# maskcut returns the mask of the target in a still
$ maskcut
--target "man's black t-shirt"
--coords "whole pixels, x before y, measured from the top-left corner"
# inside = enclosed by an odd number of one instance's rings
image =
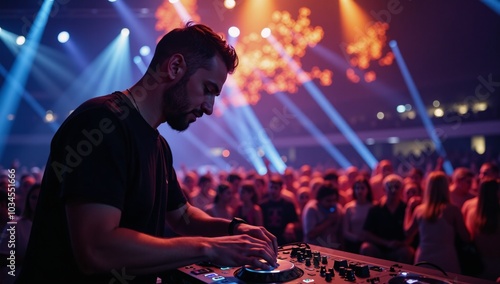
[[[285,245],[286,243],[284,234],[286,226],[290,223],[294,223],[298,221],[298,217],[293,203],[282,198],[277,201],[269,200],[265,202],[260,205],[262,209],[264,227],[270,232],[276,236],[279,245]]]
[[[66,218],[65,205],[73,201],[105,204],[121,209],[120,226],[155,236],[163,236],[165,227],[165,212],[176,209],[185,204],[186,201],[178,183],[172,164],[172,153],[165,139],[143,119],[123,93],[117,92],[109,95],[92,99],[84,103],[69,116],[52,139],[50,154],[45,171],[26,256],[18,283],[126,283],[155,283],[156,276],[131,276],[126,267],[115,269],[104,274],[88,276],[81,273],[78,269],[71,247]]]
[[[385,204],[379,204],[372,207],[369,211],[363,227],[363,229],[385,240],[392,240],[403,241],[405,240],[404,221],[406,207],[406,203],[400,202],[397,208],[394,213],[389,210]]]

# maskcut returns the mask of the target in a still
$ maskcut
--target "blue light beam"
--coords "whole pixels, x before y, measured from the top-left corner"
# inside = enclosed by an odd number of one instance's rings
[[[26,102],[43,121],[45,119],[46,111],[31,94],[22,87],[19,83],[15,82],[15,88],[17,89],[16,92],[20,93],[22,97]],[[49,126],[54,133],[56,132],[60,125],[56,122],[55,121],[50,123],[49,122]],[[4,67],[4,66],[0,64],[0,75],[2,75],[6,79],[9,75],[7,71]]]
[[[42,5],[35,19],[33,24],[28,33],[26,42],[19,54],[16,58],[10,71],[0,91],[0,119],[4,120],[10,112],[17,111],[20,99],[22,96],[22,90],[27,81],[33,61],[36,55],[36,51],[39,44],[54,2],[53,0],[45,0]],[[0,124],[0,157],[2,157],[8,135],[12,126],[12,121],[8,120]],[[24,86],[20,90],[17,85]]]
[[[69,87],[64,93],[61,98],[52,109],[61,113],[69,111],[68,106],[75,106],[90,98],[105,94],[123,88],[133,83],[131,72],[131,62],[128,36],[120,34],[116,37],[86,69],[82,73],[79,77],[75,79]]]
[[[238,107],[238,108],[242,113],[245,119],[256,135],[248,136],[257,138],[266,156],[273,166],[279,173],[283,173],[286,168],[286,165],[281,158],[278,152],[272,143],[269,137],[266,132],[266,130],[261,124],[253,111],[249,105],[246,103]],[[237,86],[231,76],[228,80],[229,80],[232,91],[228,92],[230,97],[236,97],[236,99],[246,101],[241,91]],[[259,172],[264,170],[257,168]]]
[[[237,150],[240,154],[246,157],[248,161],[252,164],[259,174],[265,174],[267,170],[263,161],[258,155],[256,149],[258,147],[253,144],[254,140],[252,137],[251,132],[246,123],[240,112],[235,109],[226,108],[223,113],[222,117],[238,140],[239,141],[238,145]],[[233,91],[229,88],[229,93]]]
[[[334,124],[335,124],[342,133],[364,160],[372,170],[375,168],[378,162],[371,152],[367,148],[353,130],[342,117],[332,104],[327,100],[325,96],[312,81],[308,74],[305,73],[302,69],[285,51],[281,44],[272,35],[267,38],[272,45],[280,54],[290,67],[297,75],[298,79],[317,103]]]
[[[422,99],[409,71],[395,40],[391,40],[389,44],[394,54],[401,73],[403,77],[411,95],[413,99],[419,115],[422,119],[422,121],[427,132],[433,142],[438,153],[444,160],[443,168],[449,176],[453,173],[453,168],[451,164],[447,158],[446,152],[436,132],[432,122],[428,115]]]
[[[296,117],[297,115],[298,120],[302,125],[318,142],[334,159],[342,168],[346,169],[352,165],[348,160],[328,139],[312,122],[287,96],[280,92],[278,92],[273,95],[289,109]]]

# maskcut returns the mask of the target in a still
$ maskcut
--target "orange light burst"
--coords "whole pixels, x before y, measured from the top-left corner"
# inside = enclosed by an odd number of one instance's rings
[[[172,3],[169,2],[169,0],[164,0],[162,4],[158,8],[155,13],[157,20],[155,27],[156,30],[165,32],[166,33],[176,28],[183,26],[183,21],[177,12]],[[180,4],[182,4],[190,16],[192,21],[196,22],[200,22],[200,17],[197,13],[197,0],[180,0]]]
[[[380,66],[387,66],[392,64],[394,57],[394,55],[389,51],[384,54],[383,48],[387,46],[387,39],[386,32],[390,26],[386,23],[376,22],[374,24],[366,28],[366,31],[358,33],[356,40],[345,47],[346,52],[349,57],[349,61],[352,66],[366,71],[369,68],[372,61],[378,61]],[[375,80],[376,76],[375,71],[370,71],[364,76],[366,82],[371,82]],[[355,72],[352,69],[351,72]],[[353,74],[351,73],[348,77]]]
[[[297,75],[288,65],[288,64],[268,41],[255,33],[252,33],[239,41],[235,47],[239,56],[240,62],[239,66],[233,77],[249,104],[256,104],[260,99],[262,90],[271,95],[277,92],[295,93],[298,89],[298,86],[301,82]],[[272,15],[269,27],[271,29],[273,37],[280,42],[288,56],[294,60],[298,66],[303,67],[300,60],[306,53],[306,48],[315,46],[323,37],[324,33],[321,27],[311,27],[309,17],[311,13],[310,9],[306,8],[300,8],[297,20],[293,19],[289,12],[285,11],[275,11]],[[327,69],[323,70],[315,66],[310,72],[306,72],[311,79],[318,79],[322,85],[330,85],[332,82],[333,72]],[[262,77],[269,78],[268,82],[262,83]]]

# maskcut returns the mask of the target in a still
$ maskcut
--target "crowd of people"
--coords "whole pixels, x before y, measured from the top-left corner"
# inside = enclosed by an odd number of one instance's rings
[[[477,173],[465,167],[457,167],[450,176],[440,168],[425,172],[415,168],[403,175],[396,173],[390,160],[381,160],[372,174],[355,168],[316,170],[307,164],[297,169],[287,168],[283,174],[269,172],[265,175],[259,175],[252,171],[205,173],[200,175],[193,171],[187,171],[181,181],[189,201],[217,217],[228,218],[239,217],[255,225],[262,225],[276,236],[280,245],[299,241],[379,258],[411,264],[427,263],[453,273],[465,273],[459,261],[458,242],[474,244],[482,258],[482,268],[474,276],[496,281],[500,276],[500,205],[500,179],[498,166],[491,162],[484,162]],[[185,186],[199,181],[197,186]]]
[[[409,264],[430,263],[448,272],[463,273],[455,245],[457,237],[464,243],[474,243],[482,258],[482,270],[474,276],[496,281],[500,274],[500,197],[500,178],[498,165],[489,162],[483,163],[477,174],[464,167],[456,168],[450,177],[438,169],[426,173],[416,168],[403,175],[395,173],[390,160],[381,160],[373,172],[361,171],[356,168],[317,170],[306,164],[298,169],[287,168],[283,174],[274,173],[268,168],[268,174],[260,175],[254,171],[208,172],[201,174],[193,170],[183,169],[179,174],[179,181],[187,200],[194,206],[203,210],[212,216],[229,220],[236,216],[253,225],[263,226],[277,237],[279,246],[297,241]],[[16,206],[17,230],[16,247],[17,261],[21,266],[29,236],[42,176],[34,171],[20,175],[16,183]],[[8,252],[7,213],[7,190],[8,176],[5,170],[0,179],[0,186],[3,234],[0,240],[0,254],[6,256]]]

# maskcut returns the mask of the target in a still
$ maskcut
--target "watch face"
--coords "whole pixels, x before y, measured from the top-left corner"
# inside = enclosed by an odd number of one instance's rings
[[[234,235],[234,230],[237,224],[246,223],[244,224],[248,223],[244,220],[240,218],[236,217],[234,217],[230,223],[228,229],[228,234],[230,235]]]

